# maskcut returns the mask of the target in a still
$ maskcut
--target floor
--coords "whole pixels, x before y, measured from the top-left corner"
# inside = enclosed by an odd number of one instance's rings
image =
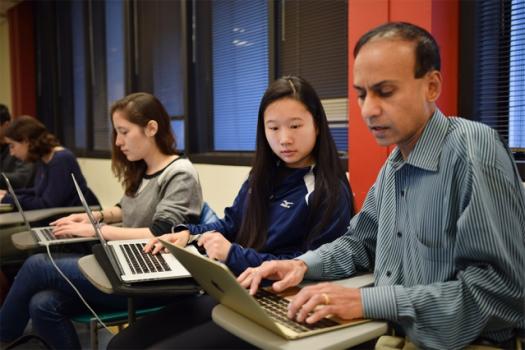
[[[89,326],[86,324],[75,324],[79,338],[82,350],[92,350],[90,342],[90,337]],[[107,330],[103,328],[98,330],[98,349],[106,349],[108,344],[110,340],[114,335]],[[18,349],[24,350],[28,350],[47,349],[41,342],[36,339],[31,339],[21,345],[16,347]],[[29,323],[24,332],[24,334],[33,334],[31,327],[31,323]],[[112,332],[117,333],[117,327],[109,327]]]
[[[86,350],[91,349],[90,342],[90,336],[89,329],[88,325],[78,324],[76,326],[82,348]],[[103,328],[98,330],[98,338],[99,344],[98,349],[106,349],[109,342],[113,334],[109,333],[106,329]],[[109,327],[114,332],[116,332],[116,327]]]

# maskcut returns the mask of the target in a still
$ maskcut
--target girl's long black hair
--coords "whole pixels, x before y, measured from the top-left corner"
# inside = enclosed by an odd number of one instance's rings
[[[297,76],[285,76],[274,81],[267,89],[261,100],[258,115],[255,157],[249,177],[249,192],[241,225],[236,241],[243,246],[260,250],[265,244],[267,237],[269,203],[273,188],[275,176],[279,162],[278,156],[274,154],[265,136],[264,115],[266,108],[272,103],[280,99],[289,98],[296,100],[303,104],[312,115],[318,131],[317,140],[312,151],[316,164],[315,189],[310,197],[309,214],[309,224],[305,227],[310,227],[305,244],[311,242],[332,219],[332,215],[341,195],[341,185],[346,186],[351,196],[352,194],[348,180],[339,160],[335,143],[330,132],[325,112],[318,95],[310,84],[302,78]],[[321,207],[323,210],[320,221],[315,219]],[[350,206],[353,215],[353,202]]]

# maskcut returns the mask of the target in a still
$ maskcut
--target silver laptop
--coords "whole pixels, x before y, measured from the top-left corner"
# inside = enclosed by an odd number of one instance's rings
[[[16,194],[7,176],[3,172],[2,175],[8,187],[8,191],[12,197],[16,207],[21,215],[25,226],[31,233],[36,241],[40,245],[50,245],[69,244],[90,241],[97,239],[93,237],[70,237],[58,238],[54,236],[53,232],[53,227],[50,226],[44,227],[31,228],[30,224],[24,212]]]
[[[160,253],[155,255],[143,253],[143,249],[150,239],[115,240],[107,242],[101,233],[99,223],[95,220],[91,210],[88,205],[73,174],[71,174],[77,191],[83,206],[94,228],[96,236],[100,242],[107,257],[114,270],[121,281],[127,283],[136,283],[150,281],[183,278],[191,277],[190,273],[178,262],[172,254]],[[198,254],[197,249],[191,245],[189,248]]]
[[[237,282],[235,277],[225,265],[203,256],[194,254],[161,239],[162,244],[182,263],[203,289],[220,303],[273,332],[287,339],[296,339],[362,323],[369,321],[364,319],[347,321],[333,317],[325,318],[314,324],[299,323],[287,317],[287,309],[289,301],[299,291],[298,287],[289,289],[283,293],[278,294],[266,289],[259,289],[255,296],[251,296],[246,289]]]

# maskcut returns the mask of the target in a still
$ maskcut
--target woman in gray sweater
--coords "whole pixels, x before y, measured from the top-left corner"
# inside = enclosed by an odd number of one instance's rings
[[[171,131],[169,116],[162,105],[154,96],[144,93],[135,93],[115,102],[111,109],[113,128],[113,144],[112,169],[123,185],[126,193],[116,206],[96,212],[96,219],[104,223],[123,222],[122,228],[103,224],[102,233],[107,240],[118,239],[147,238],[169,231],[172,226],[181,223],[197,223],[202,209],[202,193],[197,173],[189,160],[179,157],[175,151],[175,139]],[[39,254],[29,258],[21,268],[0,311],[0,341],[3,345],[21,336],[28,320],[32,319],[33,330],[54,348],[79,349],[80,344],[70,316],[87,311],[73,290],[54,268],[47,255]],[[60,269],[72,281],[89,304],[97,311],[127,307],[127,298],[101,293],[83,276],[78,267],[79,254],[67,254],[54,259]],[[93,236],[94,231],[85,214],[75,214],[55,221],[55,236],[73,235],[78,236]],[[152,300],[136,300],[139,307],[151,305]]]

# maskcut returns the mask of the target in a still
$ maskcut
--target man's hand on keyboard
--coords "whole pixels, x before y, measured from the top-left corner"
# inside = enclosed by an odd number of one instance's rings
[[[299,293],[295,295],[288,308],[288,318],[295,319],[299,322],[314,323],[329,315],[333,315],[343,319],[352,319],[363,318],[363,309],[360,290],[355,288],[348,288],[337,284],[324,282],[302,288]]]

